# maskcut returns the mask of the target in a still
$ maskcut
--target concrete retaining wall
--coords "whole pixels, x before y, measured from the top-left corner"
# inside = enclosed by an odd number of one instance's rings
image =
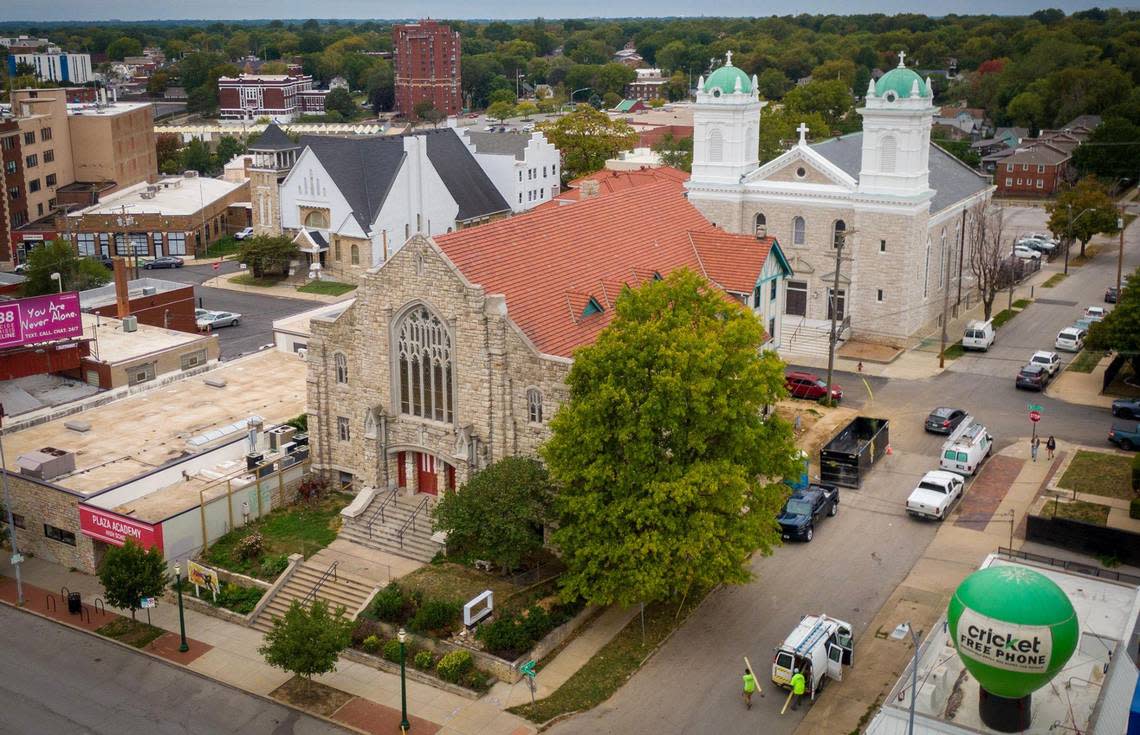
[[[1027,516],[1026,539],[1096,556],[1100,555],[1116,557],[1122,563],[1134,566],[1140,565],[1140,535],[1126,530],[1095,525],[1069,519],[1044,517],[1031,514]]]

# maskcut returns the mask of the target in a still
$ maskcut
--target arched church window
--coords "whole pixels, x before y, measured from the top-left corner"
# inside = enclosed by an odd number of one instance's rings
[[[757,213],[755,216],[754,231],[756,237],[766,237],[766,216],[762,213]]]
[[[896,168],[897,148],[897,142],[894,136],[888,135],[883,137],[881,141],[880,166],[881,173],[894,173]]]
[[[846,226],[844,220],[836,220],[833,226],[833,248],[839,248],[843,243],[846,232]]]
[[[925,252],[925,257],[923,277],[923,295],[925,299],[928,294],[929,270],[931,250],[931,240],[928,234]]]
[[[530,423],[543,423],[543,395],[537,388],[532,388],[527,391],[528,419]]]
[[[946,240],[947,232],[946,228],[943,228],[941,236],[941,241],[939,259],[939,288],[942,289],[944,287],[947,263],[947,253]]]
[[[453,362],[451,335],[443,321],[423,306],[416,306],[401,318],[395,331],[399,391],[402,413],[449,423],[454,420]]]
[[[310,211],[305,218],[305,227],[315,229],[327,229],[329,225],[327,215],[322,211],[316,210],[318,211]]]
[[[804,218],[798,216],[793,219],[793,235],[792,237],[793,245],[804,245],[806,241],[806,227]]]
[[[708,142],[709,160],[712,162],[720,162],[723,158],[723,136],[719,128],[713,127],[708,134]]]
[[[336,383],[345,384],[348,382],[348,368],[346,356],[342,353],[336,353],[334,358],[336,375]]]

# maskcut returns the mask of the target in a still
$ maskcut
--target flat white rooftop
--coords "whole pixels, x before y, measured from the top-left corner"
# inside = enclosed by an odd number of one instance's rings
[[[116,102],[98,106],[93,103],[67,104],[68,116],[99,117],[112,117],[134,111],[146,107],[150,107],[150,103],[138,102]]]
[[[162,179],[152,185],[142,182],[123,189],[104,198],[95,206],[69,214],[69,217],[79,218],[85,215],[158,214],[171,215],[193,215],[205,207],[227,196],[244,185],[244,182],[233,182],[198,176],[194,177],[170,177]],[[151,192],[154,196],[143,196]]]

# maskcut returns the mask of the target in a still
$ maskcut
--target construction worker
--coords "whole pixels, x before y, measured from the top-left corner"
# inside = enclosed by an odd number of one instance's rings
[[[743,695],[747,708],[751,710],[752,696],[757,688],[757,682],[750,670],[746,668],[743,677]]]
[[[790,681],[792,688],[793,698],[792,710],[798,709],[799,704],[806,690],[806,680],[804,674],[796,668]]]

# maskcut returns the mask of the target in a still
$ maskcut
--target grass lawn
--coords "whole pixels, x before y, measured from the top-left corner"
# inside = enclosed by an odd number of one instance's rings
[[[230,283],[238,285],[260,287],[270,287],[278,285],[285,279],[281,276],[270,276],[256,277],[251,274],[246,273],[234,277],[230,279]]]
[[[1131,457],[1085,450],[1078,450],[1066,471],[1057,483],[1059,487],[1079,492],[1129,500],[1134,496],[1130,486]]]
[[[1047,281],[1042,284],[1042,288],[1052,288],[1058,285],[1066,279],[1067,275],[1063,273],[1056,273],[1050,277]]]
[[[689,594],[683,601],[679,610],[677,601],[650,604],[645,609],[645,635],[643,644],[640,615],[636,617],[580,669],[548,697],[537,701],[534,705],[526,704],[508,709],[534,722],[541,723],[563,714],[591,709],[608,699],[641,665],[649,654],[678,626],[684,622],[688,615],[705,598],[703,594]]]
[[[952,360],[962,356],[965,352],[961,342],[961,340],[947,347],[944,352],[945,359]]]
[[[1059,517],[1101,526],[1106,525],[1110,507],[1082,501],[1066,502],[1058,502],[1058,500],[1051,500],[1045,504],[1040,514],[1045,518]]]
[[[101,635],[114,639],[140,649],[144,648],[165,632],[163,629],[138,621],[127,618],[119,618],[98,628],[96,632]]]
[[[219,257],[231,255],[237,253],[240,248],[242,243],[231,236],[227,236],[207,246],[206,257]]]
[[[519,589],[497,574],[487,573],[459,564],[445,561],[441,563],[425,565],[408,575],[399,579],[399,584],[403,589],[421,591],[425,600],[451,600],[464,603],[487,589],[493,590],[497,608],[499,601],[504,600]]]
[[[356,286],[349,284],[333,281],[313,281],[297,288],[299,292],[325,295],[334,296],[338,296],[354,290]]]
[[[993,327],[996,329],[1002,326],[1019,313],[1017,309],[1012,310],[1006,309],[999,312],[992,317],[993,323]]]
[[[335,540],[340,523],[339,513],[352,499],[353,495],[345,493],[330,493],[316,501],[303,502],[273,511],[259,520],[232,531],[217,539],[204,556],[206,562],[232,571],[268,581],[275,579],[283,567],[280,561],[292,553],[301,553],[306,559]],[[242,559],[238,553],[241,540],[256,532],[263,536],[263,552],[258,558]]]
[[[1081,373],[1091,373],[1099,363],[1108,353],[1103,351],[1093,351],[1086,349],[1080,352],[1066,369]]]

